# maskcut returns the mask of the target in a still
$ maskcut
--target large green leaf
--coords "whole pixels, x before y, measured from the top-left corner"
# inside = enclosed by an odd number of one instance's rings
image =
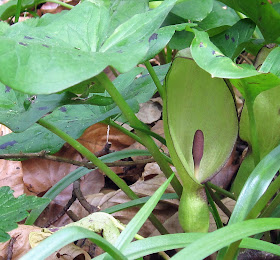
[[[120,25],[109,35],[107,31],[110,26],[110,11],[101,3],[84,2],[76,6],[70,11],[53,19],[57,15],[48,15],[38,19],[33,19],[11,26],[0,38],[0,65],[7,69],[0,71],[0,79],[5,85],[24,92],[34,94],[47,94],[57,92],[90,78],[100,73],[106,66],[111,65],[121,72],[125,72],[131,69],[145,57],[150,45],[151,37],[157,30],[174,4],[177,0],[167,0],[156,9],[135,15]]]
[[[223,4],[217,0],[213,0],[213,8],[209,15],[204,19],[200,22],[198,23],[199,27],[206,31],[208,31],[209,35],[213,36],[225,30],[226,29],[230,26],[234,25],[240,19],[236,13],[232,8],[227,7]]]
[[[250,39],[253,33],[255,28],[255,24],[249,19],[242,19],[225,31],[211,38],[211,40],[222,52],[225,56],[227,56],[232,59],[236,58],[241,52],[244,48]]]
[[[268,42],[272,42],[278,38],[280,34],[280,15],[267,0],[245,0],[247,1],[239,0],[219,0],[222,2],[233,8],[238,11],[242,12],[250,18],[256,23],[264,37]]]
[[[218,47],[213,44],[210,40],[208,35],[206,32],[200,31],[193,29],[194,33],[195,33],[195,37],[191,45],[191,52],[193,58],[199,66],[208,72],[214,77],[227,78],[243,78],[253,76],[259,74],[252,65],[252,67],[246,67],[235,64],[230,58],[226,56],[220,51]]]
[[[175,14],[176,15],[188,20],[195,21],[200,21],[206,17],[211,11],[213,7],[213,0],[203,0],[199,1],[193,0],[181,0],[176,3],[171,12]]]
[[[119,108],[114,108],[107,111],[98,106],[82,105],[73,106],[69,105],[61,107],[46,117],[50,122],[55,124],[56,126],[75,138],[80,137],[86,128],[93,124],[101,121],[113,115],[120,113]],[[0,153],[3,154],[7,153],[34,152],[38,152],[43,150],[50,151],[50,153],[54,153],[58,151],[65,142],[65,141],[61,139],[46,129],[37,124],[20,133],[13,133],[0,137]]]
[[[120,114],[120,110],[114,105],[110,105],[102,107],[86,105],[79,105],[79,103],[85,103],[92,104],[92,99],[84,99],[86,101],[70,100],[71,95],[67,93],[46,95],[39,95],[31,102],[27,99],[28,95],[15,91],[6,87],[2,91],[11,91],[2,94],[4,100],[2,100],[3,112],[0,117],[0,121],[10,127],[13,131],[18,132],[34,124],[47,111],[38,109],[38,108],[47,106],[51,110],[56,106],[61,106],[63,102],[70,103],[78,103],[77,105],[69,105],[61,107],[48,116],[57,126],[69,132],[72,137],[77,138],[81,135],[86,128],[93,124],[101,121],[116,114]],[[53,153],[59,150],[64,143],[64,141],[44,128],[38,125],[35,125],[21,133],[14,133],[0,137],[0,153],[34,152],[43,150],[47,150]],[[150,99],[157,89],[151,77],[145,69],[141,68],[134,68],[134,69],[119,76],[114,82],[115,85],[131,106],[135,107],[135,112],[138,112],[138,103],[143,103]],[[170,64],[155,67],[155,71],[162,82],[170,65]],[[25,110],[24,101],[28,102],[29,109]],[[135,80],[135,76],[142,72],[144,74]],[[5,94],[9,94],[8,103],[5,99]],[[13,120],[17,114],[17,120]],[[71,130],[72,126],[74,130]],[[82,113],[83,117],[80,116]]]
[[[0,226],[0,242],[4,242],[10,239],[10,236],[6,232],[10,231],[18,227],[16,223],[21,221],[29,215],[28,211],[42,205],[50,200],[46,198],[39,198],[35,196],[30,196],[22,195],[16,198],[13,195],[13,191],[8,186],[0,187],[0,215],[1,219]]]
[[[195,62],[189,59],[181,58],[176,58],[166,79],[166,117],[167,121],[165,122],[166,130],[166,134],[170,136],[167,141],[171,156],[175,166],[181,165],[194,181],[198,183],[204,182],[213,176],[225,163],[232,151],[237,135],[238,127],[236,110],[233,98],[230,91],[225,83],[222,79],[213,78],[206,72],[197,66]],[[203,156],[199,167],[199,171],[195,177],[195,173],[192,150],[194,137],[197,130],[202,130],[204,137],[204,145]],[[188,182],[186,174],[179,171],[183,183]]]
[[[10,128],[14,132],[21,132],[25,130],[31,126],[43,116],[48,113],[53,111],[56,108],[72,102],[71,98],[75,96],[74,94],[68,93],[35,96],[33,97],[28,95],[14,90],[0,83],[0,122]]]
[[[108,33],[110,34],[115,30],[117,26],[123,23],[133,16],[140,13],[144,13],[144,12],[148,11],[148,0],[140,0],[142,1],[134,0],[127,1],[119,0],[111,0],[107,1],[103,1],[108,5],[111,18],[110,26]]]

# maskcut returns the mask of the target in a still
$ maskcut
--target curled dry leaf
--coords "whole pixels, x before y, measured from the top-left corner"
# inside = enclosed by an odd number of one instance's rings
[[[10,186],[13,191],[14,189],[14,196],[17,197],[25,192],[24,191],[25,187],[23,182],[23,178],[22,163],[18,161],[17,161],[0,160],[0,186]],[[2,136],[11,133],[11,130],[5,126],[4,125],[0,125],[0,136]]]

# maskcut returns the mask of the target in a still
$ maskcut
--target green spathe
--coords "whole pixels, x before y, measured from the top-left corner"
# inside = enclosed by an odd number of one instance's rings
[[[237,137],[238,125],[235,103],[231,93],[223,79],[211,78],[210,74],[200,68],[193,60],[180,57],[175,59],[168,74],[166,79],[165,94],[164,126],[166,139],[171,157],[183,184],[183,194],[180,201],[179,216],[180,223],[186,232],[204,232],[208,230],[209,220],[209,214],[207,204],[203,195],[203,188],[201,183],[211,179],[221,168],[227,161],[231,153]],[[193,149],[197,149],[193,144],[194,136],[198,129],[202,131],[204,137],[203,146],[203,155],[199,165],[194,165],[193,154]]]

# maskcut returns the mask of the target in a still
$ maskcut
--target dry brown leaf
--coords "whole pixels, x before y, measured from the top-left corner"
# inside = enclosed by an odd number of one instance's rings
[[[145,103],[140,104],[140,109],[138,113],[136,115],[143,123],[150,124],[155,122],[160,119],[162,113],[162,109],[160,105],[156,102],[154,102],[151,100],[150,100]]]
[[[95,153],[101,151],[104,147],[106,143],[107,139],[107,125],[101,123],[97,123],[89,127],[78,140],[79,142],[92,152]],[[108,142],[112,143],[111,149],[113,150],[117,150],[118,151],[128,147],[129,146],[135,142],[135,140],[129,137],[118,130],[116,128],[110,127]]]
[[[156,163],[151,163],[146,165],[142,178],[135,183],[129,187],[140,197],[149,196],[153,195],[156,190],[162,185],[166,178],[161,171],[159,167]],[[100,207],[101,210],[123,203],[130,201],[130,199],[120,190],[116,191],[113,191],[106,194],[97,194],[86,197],[89,203],[95,206]],[[162,222],[169,218],[177,212],[178,208],[179,200],[166,200],[160,202],[158,204],[153,212],[159,219]],[[126,210],[114,213],[113,216],[117,218],[120,222],[125,224],[129,222],[135,215],[138,211],[138,208],[134,207]],[[151,223],[148,220],[144,225],[140,231],[140,234],[145,237],[149,236],[155,229]],[[74,203],[70,209],[80,218],[84,217],[89,214],[77,203]],[[174,192],[173,188],[169,186],[166,191],[166,193]]]
[[[165,137],[164,135],[164,131],[163,120],[158,120],[155,125],[151,128],[151,132],[152,131],[159,135],[163,137]],[[146,147],[141,144],[136,142],[126,149],[146,149]],[[159,141],[153,138],[158,147],[164,151],[162,152],[168,153],[168,150],[166,146],[165,146]],[[142,156],[140,157],[135,157],[135,159],[140,159],[144,157]]]
[[[59,162],[42,159],[34,159],[30,159],[22,162],[23,168],[23,175],[24,173],[23,179],[26,186],[28,190],[31,194],[36,195],[44,193],[47,191],[55,184],[69,173],[78,167],[67,163],[63,163]],[[81,156],[73,149],[64,146],[59,152],[54,155],[65,158],[77,160],[82,160]]]
[[[55,14],[60,12],[64,10],[69,10],[69,9],[60,5],[53,3],[47,2],[42,5],[40,9],[37,10],[37,14],[40,16],[44,14],[49,13]],[[66,0],[62,1],[65,2],[73,6],[77,5],[79,2],[79,0]]]
[[[163,223],[166,228],[171,234],[184,233],[184,232],[181,226],[180,225],[178,217],[178,212],[177,212],[173,215]],[[149,236],[159,236],[160,234],[158,230],[156,230]]]
[[[29,243],[29,236],[30,232],[34,232],[42,230],[41,229],[41,228],[33,226],[23,225],[19,225],[17,229],[12,230],[9,234],[12,237],[16,238],[16,239],[13,246],[13,260],[17,260],[18,259],[28,252],[31,248],[30,244]],[[4,243],[0,243],[0,258],[3,257],[3,259],[7,259],[8,248],[9,246],[9,241],[8,241]]]
[[[0,160],[0,187],[5,186],[10,186],[13,191],[14,189],[14,196],[17,197],[25,192],[24,191],[25,187],[23,182],[23,178],[22,163],[18,161],[17,161]],[[12,132],[10,129],[5,126],[0,124],[0,136],[3,136]]]
[[[9,231],[10,236],[16,238],[16,239],[13,245],[13,255],[12,259],[15,260],[20,259],[24,255],[36,245],[44,239],[51,235],[50,233],[44,233],[41,228],[33,226],[23,225],[19,225],[18,228],[10,232]],[[91,259],[87,252],[78,247],[71,243],[54,253],[50,256],[45,259],[50,260],[65,259],[69,260],[81,255],[84,258],[81,258],[87,260]],[[8,248],[9,246],[9,241],[4,243],[0,243],[0,258],[7,259]],[[33,245],[32,248],[30,244],[34,244]],[[30,243],[30,238],[32,242]],[[36,243],[33,242],[36,241]]]
[[[32,195],[42,195],[51,188],[51,187],[68,174],[77,168],[76,166],[70,164],[40,159],[31,159],[23,162],[23,176],[24,182],[29,191],[28,193]],[[43,226],[55,217],[60,212],[72,196],[73,187],[72,183],[58,195],[49,205],[36,222],[36,225]],[[86,195],[99,192],[104,185],[104,175],[97,170],[94,170],[81,178],[80,187],[83,194]],[[65,145],[56,155],[62,157],[78,160],[82,160],[81,156],[72,148]],[[53,224],[60,226],[69,222],[64,223],[63,218]]]

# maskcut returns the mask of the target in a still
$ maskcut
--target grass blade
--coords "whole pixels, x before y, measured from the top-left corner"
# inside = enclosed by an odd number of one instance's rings
[[[145,197],[144,197],[130,201],[117,205],[111,207],[103,210],[101,211],[110,214],[133,207],[145,204],[151,197],[149,196]],[[163,194],[160,199],[160,200],[175,199],[179,199],[177,194],[175,193],[166,193],[168,194]]]
[[[250,175],[243,188],[239,196],[236,204],[232,213],[232,215],[229,221],[229,225],[239,222],[244,220],[257,202],[267,189],[271,182],[274,176],[280,167],[280,145],[273,150],[264,158],[261,161]]]
[[[172,174],[168,179],[154,194],[149,200],[139,211],[135,216],[129,223],[125,229],[118,238],[115,245],[119,250],[123,250],[132,240],[151,213],[158,202],[174,176],[174,174]]]
[[[44,259],[59,249],[70,243],[80,239],[87,238],[91,240],[109,254],[115,259],[124,260],[122,259],[127,259],[122,253],[111,244],[103,238],[95,233],[87,229],[80,227],[70,227],[63,229],[56,232],[52,235],[43,241],[37,246],[22,257],[21,260],[40,259]]]
[[[189,245],[182,250],[170,259],[176,260],[187,259],[190,255],[192,260],[201,260],[224,247],[234,242],[242,239],[249,236],[266,231],[280,228],[280,219],[276,218],[269,218],[265,219],[260,219],[248,220],[241,222],[236,223],[207,234]]]

